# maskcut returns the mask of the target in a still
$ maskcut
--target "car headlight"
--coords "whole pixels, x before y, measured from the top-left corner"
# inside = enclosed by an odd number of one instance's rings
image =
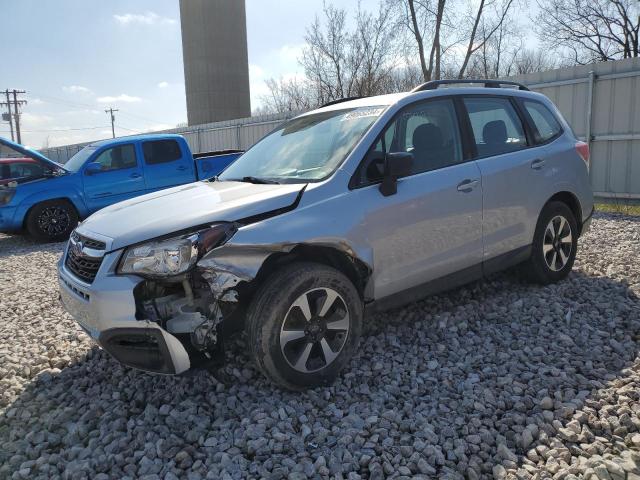
[[[15,194],[15,189],[2,189],[0,186],[0,206],[2,206],[8,204],[11,200]]]
[[[147,242],[127,248],[120,262],[118,273],[125,274],[134,274],[154,278],[175,276],[189,271],[204,254],[227,241],[236,232],[236,226],[231,223],[220,223],[199,231],[168,239]]]

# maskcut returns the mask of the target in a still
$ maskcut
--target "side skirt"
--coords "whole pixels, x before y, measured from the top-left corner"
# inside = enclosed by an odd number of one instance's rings
[[[365,307],[365,314],[371,314],[403,306],[425,298],[429,296],[456,288],[519,264],[528,259],[531,253],[531,244],[498,256],[478,264],[411,288],[368,303]]]

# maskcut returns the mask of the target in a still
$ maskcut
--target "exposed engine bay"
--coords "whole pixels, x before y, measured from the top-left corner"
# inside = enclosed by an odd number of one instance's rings
[[[230,318],[238,306],[238,291],[234,289],[242,279],[225,272],[218,273],[206,272],[196,268],[193,271],[175,278],[158,280],[144,280],[133,290],[137,308],[136,315],[140,321],[155,323],[168,332],[178,338],[190,355],[203,360],[211,360],[222,354],[221,328],[225,318]],[[216,281],[219,277],[223,277],[223,281]]]

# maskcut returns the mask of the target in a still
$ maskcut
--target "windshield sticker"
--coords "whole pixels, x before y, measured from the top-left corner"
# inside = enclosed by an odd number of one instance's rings
[[[380,115],[384,111],[384,107],[377,107],[373,108],[365,108],[346,113],[343,117],[341,121],[351,120],[359,118],[368,117],[372,117],[372,116],[376,117]]]

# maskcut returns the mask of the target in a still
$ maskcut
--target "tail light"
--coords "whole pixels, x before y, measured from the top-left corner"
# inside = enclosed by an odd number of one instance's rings
[[[589,165],[590,155],[589,146],[586,142],[579,141],[575,143],[575,147],[577,152],[587,165],[588,167]]]

